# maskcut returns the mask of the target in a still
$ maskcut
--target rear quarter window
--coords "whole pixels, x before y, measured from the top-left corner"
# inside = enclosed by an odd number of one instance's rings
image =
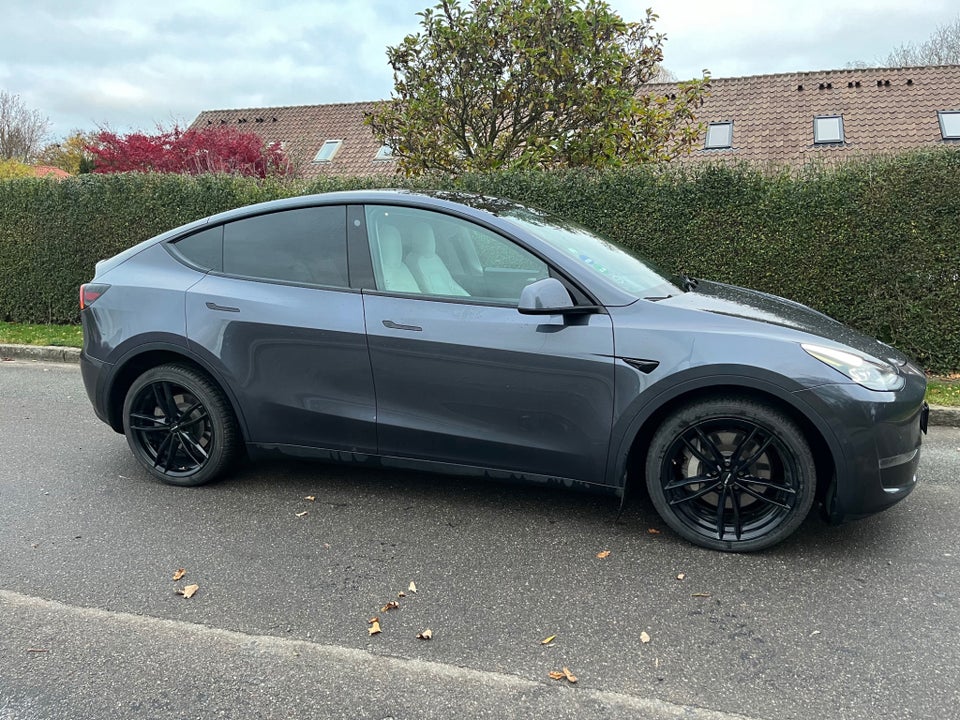
[[[218,226],[198,232],[176,241],[169,246],[175,255],[188,264],[203,270],[212,271],[221,271],[223,266],[223,226]]]

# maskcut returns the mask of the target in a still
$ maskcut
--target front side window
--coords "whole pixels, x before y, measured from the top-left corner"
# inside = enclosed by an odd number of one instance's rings
[[[223,273],[247,278],[310,285],[348,287],[346,237],[346,208],[341,205],[287,210],[243,219],[225,224],[223,228]]]
[[[523,287],[535,281],[549,276],[549,269],[544,262],[506,238],[473,223],[438,213],[416,209],[384,206],[366,206],[366,222],[377,289],[388,292],[469,299],[474,301],[514,305],[518,302]]]
[[[682,292],[653,267],[650,263],[615,243],[579,225],[537,211],[512,205],[509,209],[498,211],[498,215],[526,230],[565,254],[572,262],[603,278],[621,289],[638,297],[658,297],[677,294]]]
[[[815,144],[842,144],[844,141],[844,129],[842,116],[836,115],[834,116],[819,116],[814,119],[814,140]]]

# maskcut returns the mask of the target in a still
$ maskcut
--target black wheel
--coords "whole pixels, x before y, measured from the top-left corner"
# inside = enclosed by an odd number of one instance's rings
[[[151,369],[137,378],[128,390],[123,409],[123,425],[128,442],[135,456],[151,474],[166,483],[182,486],[196,486],[209,482],[226,470],[237,455],[240,445],[240,437],[232,409],[220,388],[204,374],[183,365],[169,364]]]
[[[724,398],[696,402],[681,408],[666,419],[652,439],[646,465],[647,486],[652,500],[663,520],[680,535],[699,546],[726,551],[753,551],[767,548],[785,539],[801,524],[813,504],[817,476],[812,453],[798,425],[780,411],[748,399]]]

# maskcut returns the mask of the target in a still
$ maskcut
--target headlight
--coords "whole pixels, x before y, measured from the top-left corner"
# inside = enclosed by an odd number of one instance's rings
[[[800,345],[808,354],[835,369],[856,383],[868,389],[878,391],[891,391],[898,390],[904,386],[905,380],[894,367],[881,361],[861,355],[832,348],[808,344]]]

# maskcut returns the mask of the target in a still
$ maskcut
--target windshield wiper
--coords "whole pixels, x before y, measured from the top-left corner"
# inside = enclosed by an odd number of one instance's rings
[[[692,291],[697,289],[699,282],[696,278],[691,277],[685,274],[681,274],[679,277],[681,281],[682,288],[686,291]]]

